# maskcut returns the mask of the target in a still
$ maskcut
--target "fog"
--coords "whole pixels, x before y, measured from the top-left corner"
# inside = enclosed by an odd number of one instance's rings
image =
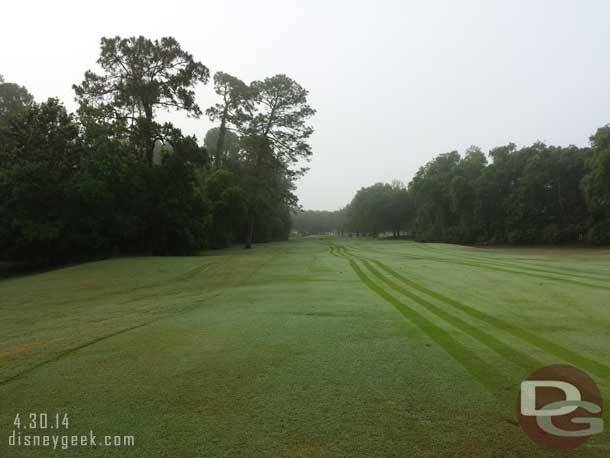
[[[311,122],[316,131],[311,141],[314,153],[308,174],[298,182],[298,195],[303,207],[311,209],[336,209],[346,204],[360,187],[397,178],[407,183],[420,166],[437,154],[478,144],[484,149],[511,142],[521,145],[540,140],[548,143],[585,145],[596,128],[610,122],[610,61],[607,57],[607,45],[610,41],[610,3],[602,1],[370,1],[244,1],[157,2],[152,1],[54,2],[9,1],[2,5],[3,26],[0,30],[0,73],[9,81],[23,84],[39,101],[58,96],[72,111],[75,107],[72,84],[81,82],[85,70],[95,68],[100,37],[144,35],[153,38],[170,35],[212,71],[224,70],[248,82],[278,73],[286,73],[310,91],[310,103],[318,112]],[[201,140],[211,124],[206,118],[190,119],[177,112],[162,116]],[[204,110],[215,101],[210,83],[198,89],[198,103]]]

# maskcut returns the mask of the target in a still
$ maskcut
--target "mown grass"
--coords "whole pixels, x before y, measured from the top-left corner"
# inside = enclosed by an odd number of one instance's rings
[[[607,310],[610,284],[610,253],[593,250],[495,250],[395,241],[389,242],[348,239],[309,239],[242,250],[236,248],[198,257],[119,259],[90,263],[46,273],[0,281],[0,457],[76,456],[195,457],[439,457],[454,456],[545,457],[558,456],[531,443],[514,422],[519,381],[543,364],[572,362],[593,375],[607,399],[610,380],[610,314]],[[68,412],[71,434],[83,433],[135,435],[137,444],[131,449],[75,448],[69,452],[7,446],[15,413]],[[570,454],[575,457],[609,456],[607,432]]]

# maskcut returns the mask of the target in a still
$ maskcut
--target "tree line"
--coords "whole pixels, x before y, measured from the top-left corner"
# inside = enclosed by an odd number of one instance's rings
[[[308,91],[283,73],[248,84],[225,72],[216,72],[211,79],[219,101],[204,111],[194,96],[196,85],[209,83],[211,71],[184,49],[172,36],[155,41],[141,36],[102,38],[97,71],[86,70],[83,81],[73,86],[79,109],[71,114],[57,98],[37,103],[25,87],[0,80],[0,261],[31,264],[51,264],[92,257],[136,253],[164,255],[191,254],[205,248],[217,248],[243,242],[247,248],[255,242],[287,239],[291,225],[290,210],[296,205],[295,180],[307,170],[301,164],[312,155],[308,140],[313,130],[307,123],[315,111],[307,104]],[[161,110],[175,110],[196,118],[205,115],[217,125],[207,132],[201,145],[195,136],[184,134],[178,127],[157,118]]]
[[[549,244],[572,243],[610,244],[610,125],[598,129],[590,139],[590,146],[581,148],[550,146],[540,142],[521,148],[512,143],[491,149],[487,155],[479,147],[471,147],[461,155],[456,151],[439,155],[420,169],[406,187],[399,182],[389,184],[380,183],[359,190],[347,206],[336,212],[303,212],[294,216],[295,230],[301,233],[335,233],[376,236],[382,234],[411,237],[419,241],[477,244]]]

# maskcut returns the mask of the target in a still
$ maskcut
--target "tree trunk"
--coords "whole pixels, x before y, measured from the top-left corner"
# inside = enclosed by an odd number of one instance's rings
[[[145,130],[144,134],[145,138],[146,158],[149,166],[152,166],[154,153],[155,141],[153,137],[153,115],[152,106],[145,106],[144,108],[146,120]]]
[[[215,167],[219,168],[221,164],[221,160],[223,152],[226,133],[226,120],[228,108],[226,105],[222,117],[217,141],[215,159]]]
[[[254,217],[250,217],[248,222],[248,226],[246,235],[245,248],[249,250],[252,246],[253,239],[254,235]]]

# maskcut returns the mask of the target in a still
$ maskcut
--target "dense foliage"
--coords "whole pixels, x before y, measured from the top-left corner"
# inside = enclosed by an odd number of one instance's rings
[[[197,118],[204,113],[195,100],[195,87],[209,80],[209,70],[170,37],[159,40],[114,37],[101,39],[100,72],[87,71],[82,84],[74,86],[79,107],[76,113],[69,113],[57,98],[36,104],[25,88],[0,80],[0,261],[40,265],[126,253],[181,255],[242,242],[249,246],[254,242],[286,239],[290,231],[290,209],[295,206],[294,180],[305,171],[294,166],[312,154],[307,141],[312,132],[306,121],[315,113],[307,103],[307,91],[284,74],[247,84],[221,71],[214,76],[216,91],[223,99],[205,112],[221,125],[207,132],[203,146],[171,124],[156,121],[159,109],[179,110]]]
[[[509,244],[565,243],[584,242],[596,244],[610,244],[610,125],[599,129],[591,138],[591,148],[549,146],[539,143],[519,149],[513,144],[494,148],[486,156],[479,148],[471,147],[462,155],[455,151],[437,156],[419,170],[406,189],[398,184],[378,184],[359,190],[349,205],[338,212],[306,212],[295,216],[295,229],[304,234],[336,232],[377,236],[381,234],[410,236],[418,240],[456,243]]]

